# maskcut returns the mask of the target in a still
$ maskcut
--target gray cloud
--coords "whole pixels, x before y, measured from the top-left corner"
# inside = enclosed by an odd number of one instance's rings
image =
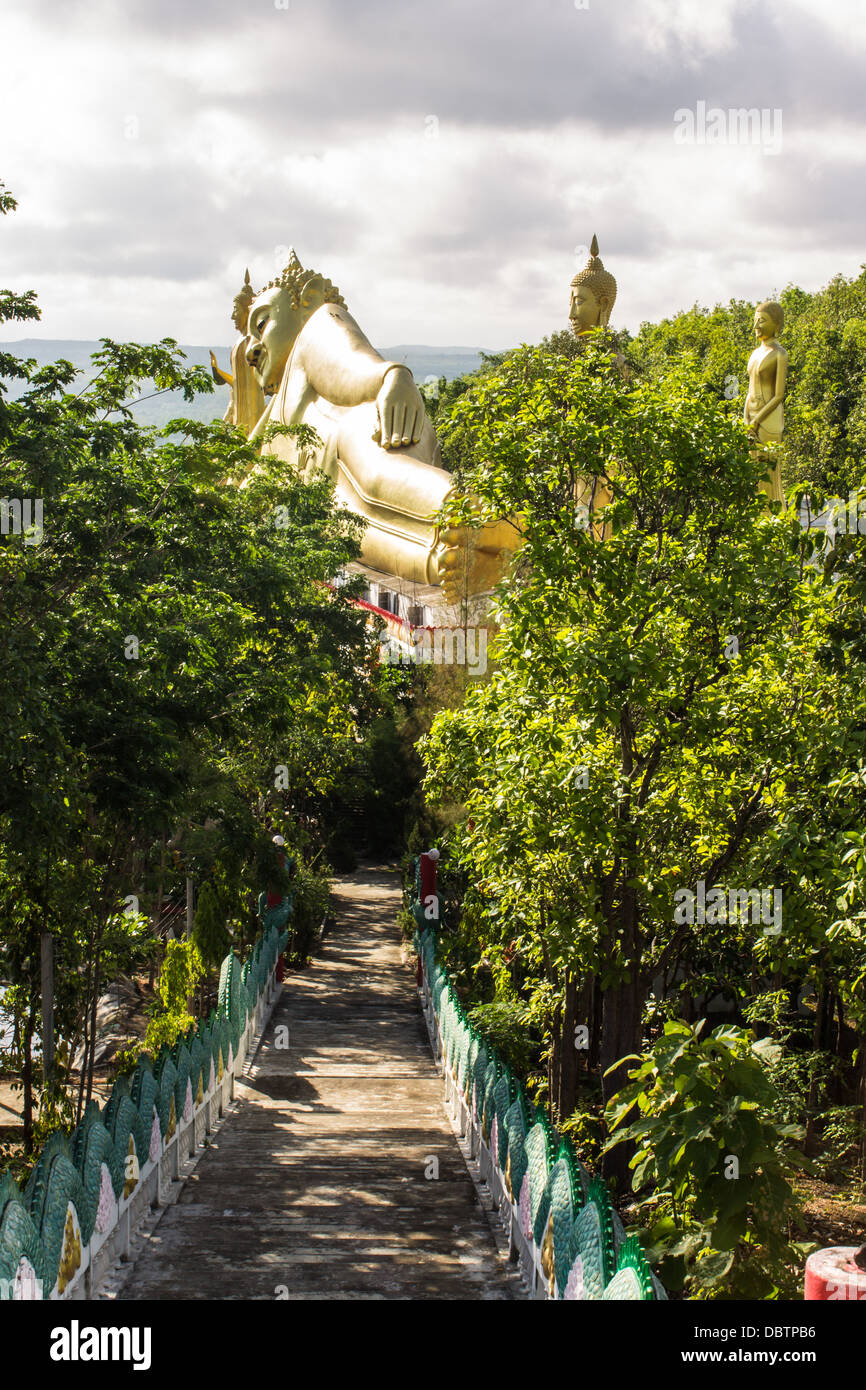
[[[219,94],[222,103],[297,140],[338,136],[365,123],[438,114],[441,120],[504,127],[543,125],[563,120],[592,119],[609,130],[664,125],[676,108],[701,98],[725,106],[785,106],[789,120],[808,122],[835,112],[862,111],[863,57],[822,24],[820,12],[772,10],[751,0],[740,0],[733,26],[733,46],[697,57],[687,35],[673,33],[663,52],[648,43],[644,0],[608,0],[577,11],[571,0],[471,0],[290,0],[287,11],[263,0],[242,6],[235,0],[135,0],[105,15],[117,43],[119,64],[133,61],[142,39],[158,40],[166,54],[184,55],[184,74],[165,84],[177,112],[194,109],[209,93],[200,60],[208,45],[222,38],[237,54],[236,70],[244,90]],[[73,40],[89,22],[91,0],[57,6],[52,19]]]
[[[69,279],[72,306],[114,276],[143,315],[156,280],[197,318],[170,330],[199,339],[212,330],[195,295],[226,294],[246,262],[257,280],[274,274],[274,247],[290,242],[327,273],[349,279],[363,304],[372,303],[371,275],[388,287],[395,316],[400,285],[414,285],[403,313],[419,319],[381,324],[382,338],[415,338],[434,331],[460,342],[460,311],[480,316],[485,299],[502,332],[521,337],[528,316],[557,313],[574,268],[572,248],[597,231],[610,268],[631,264],[631,294],[674,293],[673,257],[712,255],[719,278],[738,259],[742,240],[756,247],[756,279],[773,257],[782,281],[795,275],[803,249],[825,248],[828,279],[862,236],[866,197],[861,155],[828,146],[825,154],[805,153],[802,138],[841,121],[862,125],[862,49],[799,5],[739,3],[728,43],[711,41],[699,22],[658,36],[648,0],[594,0],[582,11],[569,0],[425,0],[290,0],[286,12],[267,0],[132,0],[94,12],[92,0],[69,0],[39,9],[13,0],[6,7],[30,24],[34,51],[21,54],[35,93],[48,46],[69,55],[54,125],[44,111],[52,90],[6,121],[13,166],[18,155],[28,196],[18,217],[1,227],[7,276],[38,287],[41,279]],[[722,107],[781,107],[786,151],[759,161],[758,177],[744,180],[712,151],[673,158],[673,112],[700,100]],[[681,294],[716,293],[715,282],[697,267]],[[71,153],[57,124],[82,125]],[[440,122],[435,150],[424,142],[428,116]],[[166,298],[153,297],[153,315],[163,320]],[[136,139],[124,138],[129,118],[138,122]],[[707,0],[707,26],[722,0]],[[99,70],[86,69],[90,52],[99,52]],[[737,154],[743,170],[755,154]],[[215,303],[213,325],[226,316]]]

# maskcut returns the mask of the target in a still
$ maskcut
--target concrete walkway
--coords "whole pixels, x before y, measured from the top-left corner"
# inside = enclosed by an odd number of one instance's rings
[[[176,1204],[167,1209],[146,1241],[117,1297],[124,1299],[506,1299],[514,1296],[515,1281],[499,1259],[491,1231],[442,1106],[442,1091],[414,990],[414,975],[401,961],[396,915],[401,898],[397,873],[363,868],[337,883],[332,906],[337,921],[310,967],[288,979],[264,1037],[251,1078],[238,1085],[239,1108],[229,1117],[187,1181]]]

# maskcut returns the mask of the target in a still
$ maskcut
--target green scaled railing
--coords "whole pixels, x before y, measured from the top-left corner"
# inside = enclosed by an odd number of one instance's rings
[[[267,991],[279,956],[288,943],[288,934],[274,927],[262,934],[244,967],[231,952],[222,963],[217,1009],[155,1058],[141,1056],[132,1077],[119,1076],[103,1109],[91,1100],[72,1135],[51,1134],[22,1190],[9,1174],[0,1175],[0,1299],[67,1298],[93,1268],[106,1269],[128,1246],[134,1223],[159,1197],[165,1174],[160,1170],[170,1153],[176,1177],[184,1154],[190,1154],[228,1100],[237,1060],[252,1038],[254,1016]]]
[[[521,1084],[489,1043],[468,1021],[449,978],[437,961],[433,927],[415,934],[414,943],[421,965],[428,1025],[444,1066],[447,1097],[477,1160],[482,1178],[488,1183],[532,1296],[573,1300],[665,1300],[665,1291],[650,1269],[637,1238],[628,1235],[611,1204],[605,1182],[587,1172],[568,1137],[556,1136],[547,1115],[532,1105]]]

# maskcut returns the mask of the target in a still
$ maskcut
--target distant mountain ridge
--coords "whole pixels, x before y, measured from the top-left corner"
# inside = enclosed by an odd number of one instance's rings
[[[481,349],[473,347],[402,344],[378,349],[385,359],[406,362],[419,385],[429,378],[445,377],[449,380],[476,369],[481,363]],[[147,386],[143,386],[139,403],[134,405],[133,414],[141,424],[161,427],[172,418],[182,416],[206,421],[223,416],[228,400],[228,388],[217,385],[212,395],[201,394],[188,404],[177,391],[149,395]],[[62,359],[70,361],[83,374],[81,386],[91,370],[91,354],[100,348],[98,341],[23,338],[0,343],[0,350],[21,358],[34,358],[40,366]],[[209,366],[209,347],[181,344],[189,365]],[[229,371],[231,349],[227,346],[215,346],[213,350],[221,367]],[[8,398],[15,398],[24,389],[21,382],[8,381]]]

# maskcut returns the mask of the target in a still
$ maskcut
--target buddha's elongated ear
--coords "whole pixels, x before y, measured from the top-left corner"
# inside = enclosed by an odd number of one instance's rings
[[[314,273],[305,282],[299,296],[300,306],[313,312],[325,302],[327,286],[325,279],[321,274]]]

